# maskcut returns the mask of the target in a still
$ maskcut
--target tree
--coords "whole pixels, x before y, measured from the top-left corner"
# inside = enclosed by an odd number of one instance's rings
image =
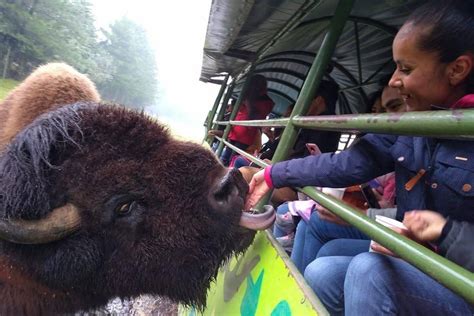
[[[0,35],[3,40],[0,50],[4,51],[3,70],[3,77],[10,71],[9,77],[20,79],[30,72],[33,68],[42,63],[53,61],[65,61],[81,71],[92,75],[92,79],[97,82],[109,79],[103,71],[105,64],[110,64],[111,57],[98,49],[97,38],[90,2],[86,0],[7,0],[0,3]]]
[[[122,18],[114,22],[110,27],[110,32],[104,31],[106,39],[102,44],[106,52],[112,57],[115,68],[112,79],[99,85],[99,89],[102,95],[106,99],[132,107],[141,108],[155,103],[157,93],[156,64],[154,51],[151,47],[145,30],[139,25],[127,18]]]
[[[96,84],[104,99],[138,108],[142,108],[155,103],[157,91],[156,68],[155,58],[144,29],[129,19],[123,18],[112,24],[109,32],[103,31],[104,40],[100,41],[94,23],[90,0],[0,0],[0,53],[3,58],[0,62],[2,76],[20,80],[40,64],[55,61],[66,62],[90,77]]]

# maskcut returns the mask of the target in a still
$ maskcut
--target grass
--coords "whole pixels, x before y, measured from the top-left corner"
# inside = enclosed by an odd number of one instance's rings
[[[19,84],[19,82],[11,79],[0,79],[0,100],[3,100],[10,90],[12,90],[15,86]]]

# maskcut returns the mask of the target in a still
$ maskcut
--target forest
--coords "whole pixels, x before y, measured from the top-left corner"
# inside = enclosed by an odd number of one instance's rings
[[[87,0],[0,0],[0,75],[3,83],[22,80],[34,69],[41,64],[56,61],[66,62],[88,76],[94,81],[104,100],[139,109],[156,103],[158,86],[155,55],[144,28],[126,17],[119,18],[105,28],[98,28],[93,14],[91,1]]]

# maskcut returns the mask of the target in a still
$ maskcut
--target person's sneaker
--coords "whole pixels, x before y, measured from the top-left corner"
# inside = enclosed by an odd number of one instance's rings
[[[293,231],[292,233],[289,234],[281,237],[277,237],[276,239],[281,245],[287,253],[291,253],[293,247],[295,235]]]
[[[276,216],[275,225],[282,230],[289,234],[290,233],[295,231],[296,225],[293,217],[288,211],[287,213],[281,214],[276,214]]]

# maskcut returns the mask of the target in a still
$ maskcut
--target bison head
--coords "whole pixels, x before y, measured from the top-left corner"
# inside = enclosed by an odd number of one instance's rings
[[[27,277],[71,303],[55,310],[64,312],[101,306],[114,296],[128,297],[146,293],[165,295],[180,302],[203,306],[207,290],[221,263],[234,253],[243,250],[251,241],[254,232],[246,228],[266,229],[275,217],[272,212],[253,216],[242,211],[247,185],[239,173],[225,169],[209,151],[196,144],[173,140],[164,127],[145,115],[114,106],[91,103],[78,103],[60,108],[41,116],[17,135],[0,156],[0,217],[0,236],[3,240],[3,255]]]

